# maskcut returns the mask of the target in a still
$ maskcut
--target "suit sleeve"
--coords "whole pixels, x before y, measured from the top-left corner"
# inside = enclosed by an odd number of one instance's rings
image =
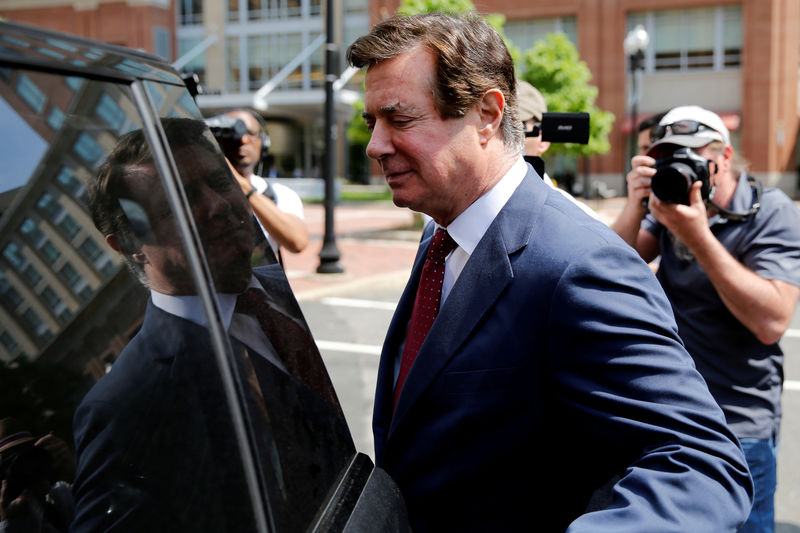
[[[724,417],[678,337],[671,308],[658,282],[645,264],[628,249],[618,246],[605,246],[583,255],[566,267],[553,294],[549,326],[550,336],[549,363],[558,415],[568,421],[565,439],[574,450],[575,464],[564,467],[579,476],[582,460],[628,466],[623,470],[608,470],[610,492],[599,507],[573,521],[568,532],[706,532],[735,531],[749,514],[753,489],[746,463],[738,442],[726,425]]]

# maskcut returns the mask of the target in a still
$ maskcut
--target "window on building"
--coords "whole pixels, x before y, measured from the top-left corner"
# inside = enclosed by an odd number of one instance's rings
[[[83,183],[78,179],[70,168],[66,167],[62,167],[56,178],[59,183],[74,197],[79,198],[83,195],[85,188]]]
[[[95,108],[95,113],[107,123],[112,128],[116,131],[120,131],[127,117],[125,113],[116,101],[106,93],[103,93],[98,102]]]
[[[647,72],[662,71],[682,71],[698,69],[715,70],[741,67],[742,26],[741,5],[631,13],[628,18],[628,30],[641,23],[649,33],[651,43],[646,51],[645,68]]]
[[[62,300],[50,286],[45,286],[44,290],[41,293],[42,300],[46,303],[49,308],[54,309],[63,303]]]
[[[83,279],[74,267],[68,262],[66,262],[59,271],[59,273],[61,276],[68,284],[73,290],[78,291],[83,283]]]
[[[47,121],[50,126],[55,130],[59,130],[62,126],[66,116],[58,107],[52,107],[48,114]]]
[[[50,218],[53,219],[57,218],[63,210],[61,206],[50,193],[44,193],[40,198],[40,199],[37,203],[37,207]]]
[[[227,20],[230,22],[237,22],[240,20],[239,11],[239,0],[228,0],[227,7]]]
[[[43,233],[33,219],[27,218],[20,227],[20,231],[25,240],[33,246],[38,248],[40,244],[45,238]]]
[[[79,248],[86,258],[87,258],[93,263],[104,256],[102,248],[91,238],[86,238]]]
[[[179,0],[179,20],[182,25],[202,24],[203,20],[203,0]]]
[[[24,261],[20,252],[19,246],[15,243],[11,242],[4,248],[3,255],[12,265],[16,269],[22,268]]]
[[[247,47],[248,77],[250,89],[256,90],[269,80],[271,76],[278,71],[272,69],[278,65],[270,65],[270,53],[276,51],[267,44],[270,36],[264,35],[255,35],[247,37]]]
[[[538,40],[542,40],[548,33],[560,32],[565,33],[571,42],[577,46],[577,30],[575,17],[556,17],[554,18],[543,18],[520,20],[508,20],[504,25],[503,29],[507,37],[512,43],[523,51],[530,49]]]
[[[46,239],[42,243],[40,249],[43,255],[47,261],[51,264],[55,263],[57,261],[61,254],[60,252],[52,242]]]
[[[227,79],[227,89],[231,92],[237,92],[241,90],[240,46],[240,38],[237,36],[230,36],[226,39],[227,63],[228,74]]]
[[[73,217],[66,213],[60,221],[59,220],[58,226],[63,229],[70,239],[74,238],[80,231],[80,227]]]
[[[171,34],[167,28],[159,26],[153,26],[153,35],[154,49],[155,53],[168,61],[172,60],[171,39]]]
[[[103,148],[96,142],[92,136],[84,132],[79,135],[73,146],[74,151],[88,164],[93,168],[103,154]]]
[[[14,339],[7,331],[3,331],[0,335],[0,344],[2,344],[9,354],[14,354],[18,348],[18,344]]]
[[[42,280],[42,276],[40,273],[32,264],[28,263],[22,271],[21,273],[31,286],[34,287]]]
[[[196,73],[203,83],[206,69],[206,60],[205,49],[204,51],[192,57],[183,67],[183,71]],[[203,41],[203,37],[180,37],[178,40],[178,54],[181,58]]]
[[[44,108],[47,99],[45,95],[33,81],[25,75],[21,74],[18,79],[16,91],[25,102],[37,113],[41,113]]]

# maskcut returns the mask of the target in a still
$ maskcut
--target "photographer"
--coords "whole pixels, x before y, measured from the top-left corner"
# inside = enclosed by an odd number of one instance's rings
[[[738,167],[727,129],[717,114],[697,106],[684,106],[672,109],[660,120],[648,155],[634,155],[628,176],[628,202],[613,227],[647,262],[662,254],[657,276],[673,306],[680,335],[744,449],[755,485],[755,502],[747,522],[740,531],[773,531],[777,441],[780,425],[783,354],[777,343],[788,327],[800,295],[800,213],[787,196],[777,189],[762,189],[760,184]]]
[[[595,219],[599,219],[598,215],[592,208],[576,199],[567,191],[558,187],[544,170],[544,163],[541,157],[550,146],[550,141],[543,141],[542,124],[543,117],[547,110],[546,102],[541,92],[529,83],[523,80],[517,80],[517,93],[520,117],[523,123],[525,142],[525,152],[524,159],[531,164],[549,186],[558,191],[569,200]]]
[[[230,163],[233,172],[276,255],[280,257],[278,248],[283,247],[294,253],[299,253],[307,246],[309,237],[303,218],[303,205],[299,195],[290,188],[277,183],[273,183],[255,173],[256,168],[262,163],[269,146],[269,138],[266,131],[266,125],[262,118],[249,109],[235,109],[207,121]],[[219,120],[223,117],[230,117],[237,120],[233,121]],[[235,123],[240,120],[244,127]]]

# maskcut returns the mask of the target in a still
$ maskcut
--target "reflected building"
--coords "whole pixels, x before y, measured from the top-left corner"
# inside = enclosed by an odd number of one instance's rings
[[[147,293],[126,270],[121,258],[107,246],[91,220],[85,204],[86,187],[120,135],[142,126],[125,85],[97,82],[88,83],[84,78],[59,76],[28,70],[0,68],[0,122],[4,139],[18,139],[17,144],[3,149],[16,151],[19,160],[31,162],[28,168],[1,171],[0,187],[0,357],[6,364],[21,358],[66,366],[74,370],[100,377],[140,325]],[[144,67],[132,60],[103,54],[99,49],[68,47],[59,41],[23,40],[3,34],[0,43],[6,53],[16,51],[47,57],[60,56],[60,60],[91,69],[93,65],[114,68],[122,73],[141,71]],[[176,91],[154,80],[146,84],[151,101],[159,109],[183,116],[197,113],[193,100],[180,88]],[[165,72],[162,79],[175,82],[174,76]]]

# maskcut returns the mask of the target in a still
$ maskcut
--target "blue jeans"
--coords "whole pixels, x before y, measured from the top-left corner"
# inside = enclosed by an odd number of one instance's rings
[[[774,533],[775,528],[774,521],[774,495],[776,488],[776,476],[777,448],[773,439],[759,439],[745,438],[740,440],[754,484],[754,503],[749,516],[744,525],[739,529],[739,533]]]

